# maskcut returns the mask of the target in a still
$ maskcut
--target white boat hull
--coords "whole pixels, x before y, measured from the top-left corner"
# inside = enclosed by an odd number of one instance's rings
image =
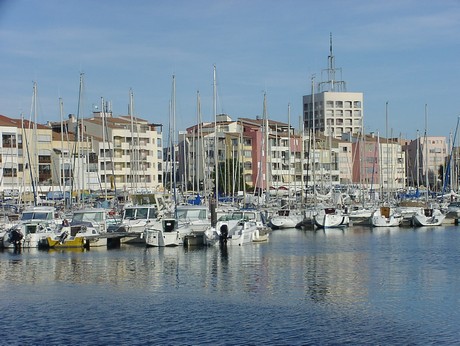
[[[256,222],[250,221],[242,222],[244,221],[229,220],[231,221],[219,221],[216,226],[208,229],[205,233],[205,238],[206,244],[211,246],[216,245],[235,246],[239,246],[251,243],[255,240],[262,240],[264,235],[261,235],[259,228]]]
[[[349,222],[349,218],[347,215],[335,214],[320,214],[315,216],[314,221],[315,221],[315,225],[319,228],[331,228],[344,227],[348,226]]]
[[[280,229],[290,228],[294,228],[304,219],[300,216],[275,216],[270,219],[270,222],[273,228]]]
[[[438,210],[434,210],[427,215],[424,213],[426,212],[414,214],[412,217],[412,222],[414,226],[441,226],[446,216],[443,214]]]
[[[179,231],[170,232],[166,232],[162,230],[148,229],[145,233],[145,242],[147,246],[156,247],[164,247],[179,246],[183,244],[183,240],[180,235]]]

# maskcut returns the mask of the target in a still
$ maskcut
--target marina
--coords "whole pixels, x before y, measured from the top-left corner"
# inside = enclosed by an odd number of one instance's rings
[[[381,2],[371,5],[351,1],[313,2],[164,2],[46,2],[10,2],[2,8],[2,93],[0,117],[0,345],[460,345],[459,278],[460,242],[460,117],[457,110],[457,46],[455,42],[460,6],[457,2]]]
[[[162,248],[123,244],[119,248],[61,249],[38,250],[26,248],[16,253],[13,248],[0,251],[0,271],[2,330],[1,342],[7,344],[68,344],[95,345],[117,343],[136,345],[155,344],[255,344],[303,345],[308,344],[408,344],[417,345],[457,343],[460,334],[457,289],[460,284],[458,269],[460,239],[458,226],[448,225],[439,227],[371,227],[355,226],[314,230],[286,229],[273,231],[268,242],[226,247],[180,247]]]

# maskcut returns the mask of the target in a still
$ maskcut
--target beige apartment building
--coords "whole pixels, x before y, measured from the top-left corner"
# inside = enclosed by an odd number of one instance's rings
[[[446,137],[440,136],[423,136],[419,135],[417,139],[410,141],[406,148],[408,157],[407,165],[409,174],[408,179],[408,185],[413,187],[429,185],[430,189],[439,191],[443,184],[443,172],[445,171],[446,161],[448,154],[446,139]]]
[[[111,112],[94,112],[91,118],[80,120],[80,126],[91,141],[94,152],[97,156],[99,183],[99,190],[120,190],[132,193],[136,192],[159,191],[163,189],[163,158],[162,125],[150,123],[146,120],[137,117],[127,116],[113,117]],[[73,117],[70,121],[77,122]]]
[[[52,148],[52,132],[50,128],[24,119],[15,119],[0,115],[0,134],[2,138],[0,152],[0,162],[1,166],[0,189],[4,197],[20,197],[26,201],[32,202],[34,198],[33,192],[36,192],[36,196],[45,193],[52,184],[52,166],[51,162]]]

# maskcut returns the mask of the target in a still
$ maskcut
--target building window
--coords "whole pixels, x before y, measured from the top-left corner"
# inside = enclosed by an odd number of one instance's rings
[[[3,176],[6,177],[17,177],[17,172],[16,168],[3,168]]]
[[[3,134],[2,137],[2,146],[5,148],[9,148],[16,147],[16,136],[13,134]]]

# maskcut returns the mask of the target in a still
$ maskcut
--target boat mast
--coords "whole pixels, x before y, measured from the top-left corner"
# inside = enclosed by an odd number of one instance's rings
[[[219,176],[218,153],[218,140],[217,117],[217,97],[216,74],[216,65],[213,65],[213,104],[214,126],[214,154],[215,176],[215,189],[216,207],[217,209],[219,202],[219,193],[218,195],[219,187]]]
[[[267,206],[269,202],[269,187],[270,189],[269,180],[269,159],[268,161],[269,153],[269,144],[268,142],[269,138],[269,134],[267,110],[266,97],[266,93],[264,93],[263,114],[265,133],[264,132],[265,140],[265,174],[266,172],[265,179],[265,186],[266,190],[265,201]]]
[[[313,156],[311,161],[312,167],[312,183],[313,187],[312,192],[313,190],[315,205],[316,203],[316,132],[315,103],[315,76],[313,75],[311,79],[312,101],[312,148]]]
[[[104,160],[104,191],[105,199],[106,201],[108,197],[107,184],[107,178],[106,165],[107,165],[105,143],[106,145],[106,139],[105,132],[106,134],[105,128],[106,124],[105,123],[105,109],[104,100],[102,96],[101,99],[101,110],[102,130],[102,140],[103,150],[104,156],[103,154]]]
[[[195,179],[196,186],[196,190],[199,195],[200,191],[200,186],[199,184],[201,168],[200,163],[200,149],[201,151],[200,144],[200,120],[201,122],[200,115],[200,95],[198,90],[197,93],[197,130],[196,135],[193,136],[197,138],[196,145],[196,146],[194,146],[195,153],[194,158],[194,165],[196,165],[195,174],[194,181]],[[194,145],[195,145],[195,141],[194,140]]]
[[[288,204],[290,209],[290,204],[291,200],[290,198],[291,192],[290,187],[291,189],[291,183],[290,185],[291,179],[291,139],[290,135],[291,131],[291,126],[290,122],[291,114],[291,107],[289,102],[288,105],[288,158],[287,156],[288,162]],[[295,190],[295,171],[294,169],[294,192]]]
[[[129,114],[131,125],[131,151],[130,155],[131,159],[130,166],[131,184],[131,188],[133,192],[136,191],[137,185],[135,180],[136,180],[135,176],[136,172],[137,174],[135,164],[136,160],[135,153],[135,146],[134,127],[133,106],[133,93],[131,88],[129,91]]]
[[[172,120],[171,119],[172,127],[172,141],[171,145],[172,149],[172,177],[173,189],[175,205],[175,216],[177,216],[177,206],[176,183],[176,160],[175,155],[176,133],[176,98],[175,100],[176,94],[176,88],[175,75],[173,75],[172,96],[171,108],[171,112]]]
[[[385,176],[387,184],[385,185],[387,186],[386,190],[387,196],[387,200],[388,204],[390,203],[390,199],[389,182],[389,147],[388,128],[388,100],[386,103],[386,129],[386,174]]]
[[[64,160],[64,156],[63,152],[64,148],[64,137],[63,122],[63,102],[61,96],[59,99],[59,110],[60,116],[61,136],[61,150],[60,157],[61,165],[60,163],[61,170],[60,174],[59,187],[61,191],[63,191],[65,198],[65,179]],[[64,184],[64,190],[63,187],[63,182]]]
[[[425,104],[425,132],[424,136],[425,148],[425,173],[426,193],[426,202],[428,202],[428,196],[430,184],[429,182],[429,178],[428,159],[428,147],[427,128],[427,104]]]
[[[456,141],[457,134],[460,120],[460,117],[458,117],[454,135],[452,140],[452,134],[451,137],[450,150],[449,158],[447,164],[444,181],[443,188],[443,195],[444,195],[446,188],[446,187],[448,183],[450,184],[451,194],[455,191],[456,185],[454,188],[454,181],[457,181],[456,176],[454,180],[454,176],[455,172],[453,166],[455,167],[455,161],[453,161],[453,157]]]

